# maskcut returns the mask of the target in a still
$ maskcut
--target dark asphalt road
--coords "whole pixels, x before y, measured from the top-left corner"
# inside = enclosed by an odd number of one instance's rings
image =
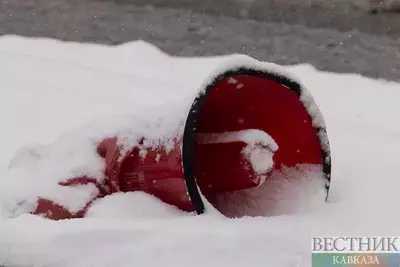
[[[118,44],[123,42],[140,39],[151,42],[170,54],[187,56],[212,55],[235,53],[246,53],[258,59],[283,64],[310,63],[319,69],[340,72],[355,72],[368,76],[400,81],[400,14],[389,14],[374,16],[370,22],[365,22],[370,15],[354,7],[349,11],[343,13],[334,8],[328,11],[317,5],[296,12],[297,19],[285,19],[293,10],[292,6],[286,6],[287,13],[280,13],[266,21],[268,14],[264,12],[259,21],[222,16],[217,16],[217,7],[210,9],[209,14],[195,13],[187,9],[164,8],[172,4],[159,3],[155,0],[148,0],[146,6],[138,6],[127,2],[68,0],[0,0],[0,34],[15,34],[27,36],[49,37],[72,41]],[[262,12],[262,8],[255,4],[247,8],[249,17],[256,18],[257,11]],[[227,15],[235,9],[240,10],[242,6],[233,6]],[[192,9],[199,12],[204,10],[194,5]],[[359,14],[351,19],[350,13]],[[313,7],[321,13],[312,12]],[[188,6],[192,0],[186,0]],[[326,17],[335,18],[328,21]],[[302,13],[304,20],[300,21]],[[352,25],[345,21],[352,21]],[[155,4],[150,7],[148,3]],[[286,10],[282,7],[278,10]]]
[[[371,15],[368,11],[368,0],[200,0],[113,0],[115,3],[128,5],[132,3],[141,6],[151,5],[158,7],[165,7],[179,9],[185,8],[197,12],[209,14],[216,16],[222,15],[239,18],[247,18],[261,21],[303,25],[309,28],[328,28],[335,29],[339,31],[351,31],[355,29],[362,32],[371,33],[377,35],[383,35],[396,38],[400,37],[400,13],[384,13],[377,15]],[[109,0],[97,0],[100,1],[111,1]]]

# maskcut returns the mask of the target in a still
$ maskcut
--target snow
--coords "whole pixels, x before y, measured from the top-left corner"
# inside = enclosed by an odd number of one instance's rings
[[[267,133],[263,131],[255,129],[248,129],[245,130],[230,132],[206,134],[202,133],[197,133],[197,142],[201,144],[229,143],[236,142],[242,142],[247,144],[242,151],[243,156],[251,165],[253,170],[257,176],[258,181],[254,181],[260,185],[263,184],[266,178],[266,174],[271,170],[274,165],[273,156],[278,149],[278,145],[272,137]]]
[[[230,132],[211,134],[197,133],[197,142],[201,144],[225,143],[238,142],[243,142],[251,146],[257,145],[258,144],[267,147],[274,152],[278,150],[278,145],[272,137],[267,133],[263,131],[256,129],[249,129],[245,130]]]
[[[216,198],[215,205],[224,215],[231,217],[241,217],[245,215],[254,216],[274,216],[288,214],[302,213],[321,208],[326,196],[322,177],[323,173],[320,165],[300,165],[294,168],[285,167],[280,171],[274,171],[266,181],[257,187],[253,188],[220,194]]]
[[[55,222],[24,213],[33,207],[35,194],[50,191],[42,186],[50,180],[63,181],[72,175],[89,174],[97,179],[102,179],[103,162],[96,157],[95,144],[106,135],[113,134],[125,136],[127,146],[133,145],[141,135],[147,134],[152,141],[150,145],[158,144],[160,135],[177,133],[180,122],[172,118],[168,127],[146,127],[148,117],[157,121],[157,114],[163,111],[163,118],[182,112],[204,82],[217,65],[237,56],[227,56],[208,58],[173,58],[145,42],[134,42],[115,47],[89,44],[66,43],[44,39],[28,39],[15,36],[0,37],[0,100],[2,131],[0,162],[0,266],[175,266],[302,266],[310,266],[310,240],[313,235],[397,235],[399,230],[398,193],[400,186],[397,169],[400,146],[399,105],[400,83],[369,79],[356,74],[340,74],[320,72],[308,64],[278,67],[283,71],[293,74],[311,93],[323,114],[327,126],[332,153],[332,182],[328,202],[322,202],[323,195],[312,179],[320,170],[314,166],[301,166],[297,169],[287,169],[283,175],[301,175],[302,179],[290,179],[272,194],[281,200],[273,210],[270,202],[254,202],[245,207],[253,208],[252,204],[262,205],[269,217],[228,219],[215,212],[206,202],[208,213],[201,216],[182,213],[168,206],[164,206],[149,196],[134,193],[113,195],[95,203],[90,210],[88,218]],[[70,210],[84,204],[76,202],[78,192],[91,195],[90,188],[80,188],[74,193],[52,188],[61,194],[71,194]],[[256,197],[276,179],[266,180],[263,186],[242,193]],[[130,133],[137,127],[144,130],[132,139]],[[147,120],[140,120],[144,113]]]
[[[86,218],[108,218],[131,219],[157,219],[175,218],[181,216],[189,216],[189,213],[180,210],[173,206],[164,203],[157,198],[142,192],[129,192],[127,193],[116,193],[95,201],[88,211]]]
[[[271,170],[274,165],[273,156],[273,151],[267,148],[261,147],[260,145],[256,145],[252,146],[248,145],[243,149],[242,153],[245,157],[250,162],[253,169],[255,173],[259,175],[266,174],[267,174],[269,170]],[[260,183],[261,184],[264,182],[265,176]]]

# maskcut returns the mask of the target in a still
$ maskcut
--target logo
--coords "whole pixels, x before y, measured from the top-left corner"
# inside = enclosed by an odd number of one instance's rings
[[[400,267],[400,237],[378,237],[374,236],[368,237],[343,237],[312,237],[311,247],[312,253],[312,267],[338,267],[357,266],[355,267],[370,266]]]

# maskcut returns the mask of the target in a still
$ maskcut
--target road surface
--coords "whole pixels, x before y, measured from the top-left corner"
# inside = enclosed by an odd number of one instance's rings
[[[156,45],[169,54],[184,56],[194,56],[217,55],[235,53],[244,53],[261,60],[273,62],[283,65],[301,63],[309,63],[321,70],[350,73],[359,73],[371,77],[400,81],[400,23],[393,25],[393,15],[400,21],[400,14],[379,15],[372,18],[381,23],[369,28],[367,24],[360,24],[362,20],[353,19],[355,25],[363,25],[352,30],[348,23],[341,26],[331,22],[324,26],[323,18],[334,12],[324,8],[325,15],[313,13],[308,9],[300,14],[308,14],[301,23],[283,15],[273,17],[270,21],[245,19],[237,17],[219,16],[212,9],[208,14],[198,13],[202,10],[195,6],[191,9],[178,9],[174,6],[158,3],[154,0],[147,0],[146,5],[135,5],[131,2],[73,0],[0,0],[0,34],[16,34],[25,36],[48,37],[71,41],[117,44],[138,39],[146,40]],[[344,20],[349,20],[349,16],[339,12],[334,16],[342,16]],[[286,15],[291,14],[291,6],[288,6]],[[353,7],[352,12],[363,13]],[[247,17],[256,18],[254,14],[249,13]],[[392,26],[391,32],[383,30]],[[316,5],[316,11],[322,8]],[[335,17],[336,22],[341,17]]]

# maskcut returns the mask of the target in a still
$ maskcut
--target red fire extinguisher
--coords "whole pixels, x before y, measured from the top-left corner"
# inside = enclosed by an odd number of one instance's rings
[[[321,169],[321,178],[324,182],[327,195],[329,190],[331,166],[329,144],[325,124],[316,123],[316,116],[320,120],[322,116],[310,93],[298,82],[284,74],[262,65],[257,60],[249,62],[238,61],[227,65],[206,80],[186,114],[185,123],[177,136],[167,136],[170,145],[146,146],[146,135],[138,144],[127,151],[123,149],[117,137],[111,137],[104,140],[98,145],[98,154],[105,159],[106,167],[104,184],[99,184],[91,177],[75,177],[60,185],[73,186],[80,184],[93,183],[99,188],[99,194],[78,213],[72,214],[63,207],[45,199],[39,199],[35,214],[41,214],[48,218],[55,219],[76,218],[83,217],[93,201],[106,195],[119,192],[143,191],[157,197],[164,202],[175,206],[182,210],[201,214],[205,212],[204,200],[212,202],[216,195],[260,186],[274,171],[278,171],[283,167],[293,167],[303,164],[312,164]],[[265,136],[262,138],[249,138],[252,136]],[[314,113],[308,111],[311,105]]]

